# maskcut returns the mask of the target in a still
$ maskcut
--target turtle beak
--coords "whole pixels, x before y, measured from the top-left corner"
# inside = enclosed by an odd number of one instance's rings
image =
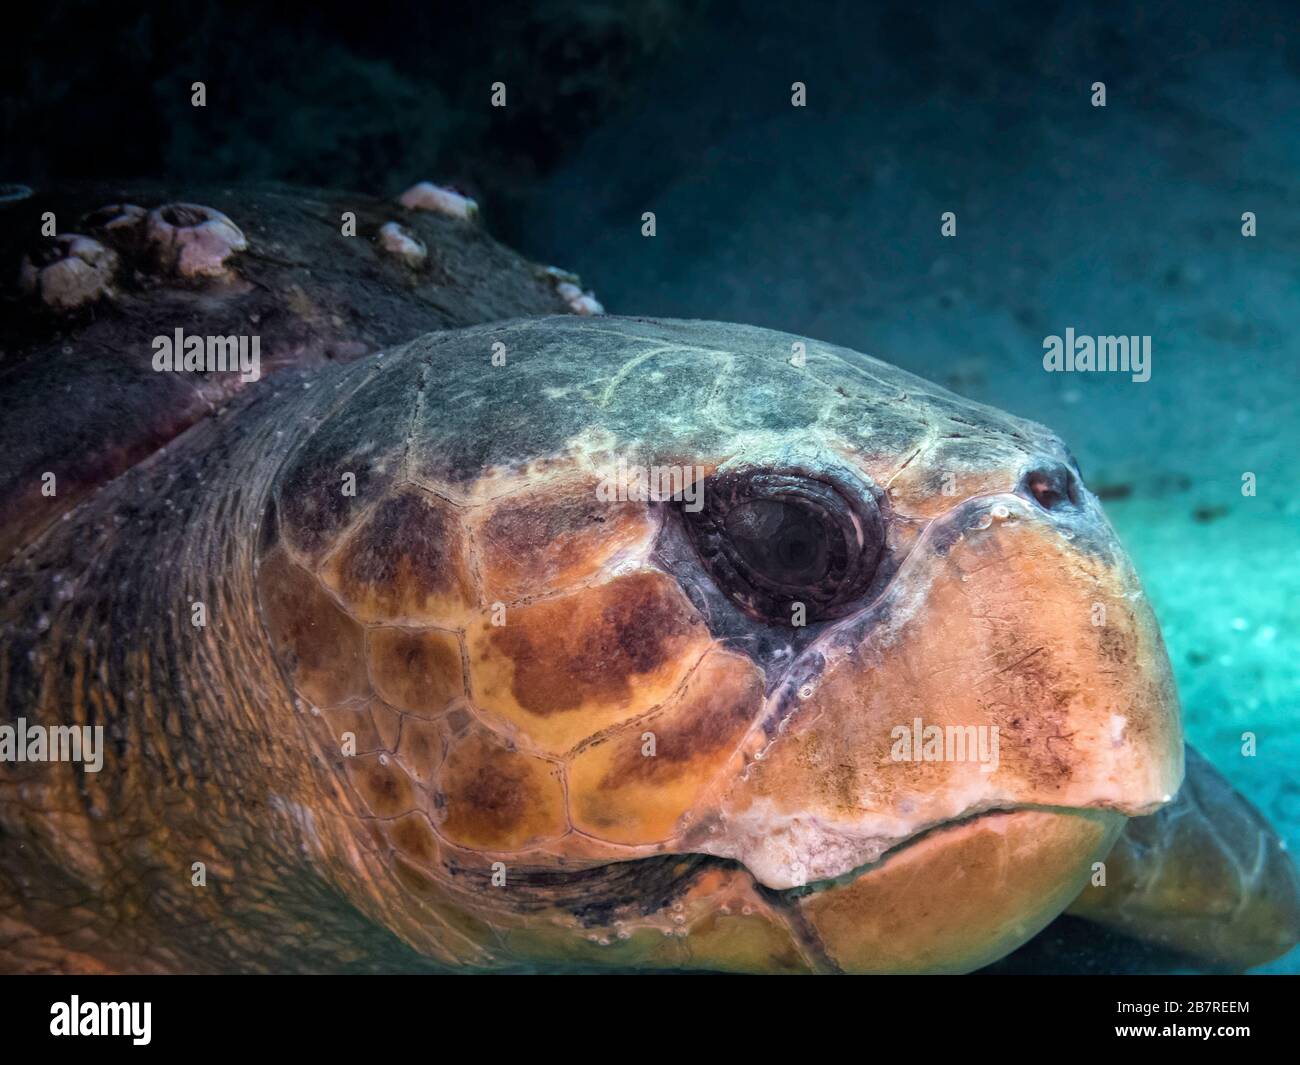
[[[806,905],[835,915],[854,898],[877,905],[895,876],[916,889],[942,870],[966,879],[962,890],[979,896],[976,876],[992,899],[1006,894],[1010,874],[1057,913],[1077,891],[1092,859],[1104,854],[1126,816],[1150,813],[1171,799],[1181,783],[1183,742],[1173,678],[1157,626],[1130,564],[1094,498],[1081,489],[1056,495],[1026,490],[973,497],[929,522],[883,594],[862,612],[841,622],[805,652],[798,692],[776,691],[770,703],[775,717],[747,771],[720,799],[715,817],[727,827],[710,851],[743,861],[762,884],[781,889],[839,877],[836,891]],[[991,916],[974,944],[998,944],[1034,922],[1006,924]]]

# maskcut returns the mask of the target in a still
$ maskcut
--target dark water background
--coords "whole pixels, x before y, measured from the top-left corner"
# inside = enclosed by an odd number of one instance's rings
[[[1067,439],[1130,549],[1161,621],[1182,692],[1188,735],[1300,850],[1300,510],[1296,456],[1300,430],[1300,8],[1293,2],[1091,6],[1059,2],[750,4],[658,1],[635,5],[556,2],[491,9],[469,5],[256,8],[197,3],[164,8],[58,2],[16,12],[0,56],[0,180],[42,181],[95,176],[237,181],[271,179],[392,193],[423,177],[457,182],[480,198],[492,232],[536,259],[579,271],[611,312],[730,319],[811,335],[880,356],[972,397],[1049,424]],[[1065,332],[1152,336],[1152,379],[1042,372],[1042,338]],[[206,80],[211,103],[197,123],[187,96],[190,80]],[[486,108],[489,84],[509,85],[507,113]],[[957,213],[957,238],[940,237],[941,212]],[[807,83],[808,107],[790,106],[791,82]],[[642,212],[656,212],[657,237],[640,236]],[[1106,83],[1107,107],[1090,106],[1094,81]],[[1240,755],[1245,731],[1258,736],[1258,757]],[[1256,213],[1258,236],[1241,235],[1244,211]],[[1299,951],[1268,968],[1300,972]],[[1257,496],[1241,495],[1244,472],[1257,475]]]

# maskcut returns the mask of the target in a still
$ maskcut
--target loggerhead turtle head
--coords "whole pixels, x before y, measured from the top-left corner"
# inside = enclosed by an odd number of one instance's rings
[[[339,879],[361,907],[438,962],[489,966],[565,959],[585,964],[924,971],[973,969],[1026,941],[1075,897],[1129,816],[1153,812],[1178,790],[1183,770],[1178,704],[1160,634],[1125,553],[1063,444],[1045,428],[970,401],[853,351],[762,329],[710,322],[556,318],[517,321],[422,338],[341,378],[336,407],[285,455],[265,520],[257,574],[262,617],[319,759],[340,777],[338,816],[355,832]]]

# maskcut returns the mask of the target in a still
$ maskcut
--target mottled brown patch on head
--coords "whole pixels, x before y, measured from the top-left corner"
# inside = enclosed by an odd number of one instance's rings
[[[314,564],[337,546],[341,534],[366,510],[391,490],[402,468],[412,407],[416,405],[424,369],[419,359],[396,359],[374,364],[376,373],[362,382],[356,377],[340,382],[342,404],[301,437],[295,426],[286,428],[286,436],[294,442],[276,485],[283,534],[292,546]]]
[[[561,835],[567,828],[562,786],[557,765],[506,747],[498,738],[480,728],[455,741],[439,774],[438,792],[445,816],[439,830],[451,841],[467,847],[495,850],[514,850],[539,841]]]
[[[292,677],[296,690],[317,706],[329,706],[369,692],[364,659],[363,629],[336,604],[312,576],[291,562],[281,549],[263,558],[257,575],[265,623],[279,658]]]
[[[371,849],[378,853],[382,853],[388,848],[389,843],[383,822],[368,817],[361,819],[360,828]]]
[[[710,637],[700,617],[672,579],[659,571],[643,570],[568,595],[509,609],[503,626],[494,626],[487,614],[468,633],[472,691],[479,704],[512,720],[548,751],[562,752],[593,733],[646,711],[668,696],[709,645]]]
[[[596,480],[568,481],[512,495],[490,507],[476,533],[486,600],[507,602],[568,588],[593,575],[619,551],[639,551],[649,544],[657,527],[645,502],[605,501],[599,498]]]
[[[347,455],[324,458],[312,454],[290,467],[278,489],[283,533],[296,552],[313,562],[318,561],[335,543],[338,535],[355,517],[363,507],[391,484],[396,460],[375,462],[371,456],[361,457]],[[355,487],[350,479],[345,482],[345,474],[355,478]]]
[[[1107,667],[1127,667],[1131,662],[1136,648],[1132,635],[1133,623],[1130,611],[1126,609],[1126,603],[1117,604],[1121,613],[1120,618],[1121,624],[1101,626],[1099,650]]]
[[[474,596],[460,519],[451,505],[410,487],[382,501],[323,567],[322,576],[362,621],[390,621],[458,625]]]
[[[420,812],[413,812],[395,819],[387,824],[389,838],[394,848],[412,861],[426,865],[430,864],[436,859],[438,852],[436,836],[425,814]]]
[[[456,635],[436,630],[415,631],[398,628],[379,628],[369,631],[368,646],[371,677],[377,692],[395,706],[422,717],[430,717],[444,711],[451,701],[465,693],[460,648]]]
[[[746,657],[719,650],[709,651],[684,686],[662,710],[642,722],[625,727],[582,750],[571,765],[569,794],[575,827],[603,839],[625,844],[643,844],[670,839],[682,815],[688,812],[712,779],[722,770],[763,705],[763,673]]]
[[[410,779],[394,759],[386,755],[364,755],[345,761],[350,781],[373,815],[382,818],[391,818],[411,811],[416,804],[415,793]]]

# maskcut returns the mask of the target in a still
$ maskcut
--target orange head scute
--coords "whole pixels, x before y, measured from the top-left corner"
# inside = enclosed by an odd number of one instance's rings
[[[474,728],[454,742],[439,776],[437,801],[443,806],[442,834],[452,842],[471,848],[509,851],[562,834],[568,828],[563,789],[557,764],[513,749],[484,728]]]
[[[322,577],[360,621],[391,621],[430,624],[458,624],[473,596],[462,526],[451,504],[410,487],[381,501],[325,563]]]
[[[352,700],[340,705],[323,709],[322,714],[332,738],[332,750],[339,753],[356,754],[376,754],[391,751],[396,747],[402,728],[402,715],[379,700]]]
[[[416,795],[411,779],[399,763],[385,753],[354,756],[345,760],[351,784],[375,818],[394,818],[412,811],[416,806]]]
[[[472,696],[477,705],[510,721],[542,749],[559,755],[599,731],[642,714],[665,701],[712,642],[704,623],[671,577],[656,571],[642,570],[568,594],[508,609],[500,626],[489,611],[468,633]]]
[[[446,709],[452,701],[464,693],[459,640],[454,633],[435,630],[409,630],[401,628],[377,627],[369,631],[368,648],[370,674],[376,691],[390,704],[417,717],[430,717]]]
[[[323,707],[367,693],[363,629],[334,601],[312,576],[294,564],[282,550],[276,550],[263,560],[259,575],[265,621],[279,658],[291,675],[296,689],[308,700]]]
[[[399,817],[387,822],[386,829],[390,843],[397,852],[416,862],[427,865],[435,861],[438,854],[438,845],[436,835],[428,817],[425,813],[416,811]]]
[[[724,769],[757,716],[763,701],[763,675],[748,658],[716,649],[707,654],[679,692],[654,714],[597,740],[577,754],[570,769],[570,789],[576,827],[596,837],[624,844],[646,844],[672,838],[681,817],[694,807],[705,788]]]
[[[570,588],[592,577],[619,552],[639,553],[645,549],[657,528],[644,504],[625,501],[603,502],[598,496],[597,483],[582,479],[513,494],[489,506],[475,534],[485,601],[507,603]]]
[[[432,786],[437,769],[441,765],[447,744],[446,727],[442,721],[426,721],[414,716],[403,716],[400,738],[396,746],[398,760],[417,782],[426,789]]]

